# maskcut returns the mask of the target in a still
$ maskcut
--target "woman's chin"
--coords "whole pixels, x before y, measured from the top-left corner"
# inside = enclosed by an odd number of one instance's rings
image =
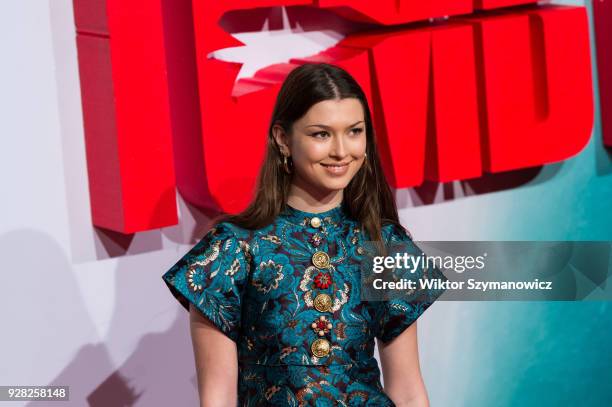
[[[342,190],[347,186],[350,181],[350,177],[341,177],[343,178],[327,179],[320,179],[318,184],[324,189],[330,191]]]

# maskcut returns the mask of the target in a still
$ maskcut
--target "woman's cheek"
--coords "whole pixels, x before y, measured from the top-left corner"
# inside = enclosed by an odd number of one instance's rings
[[[351,143],[352,151],[355,152],[354,156],[363,156],[366,150],[366,146],[367,144],[365,135],[363,135],[356,139]]]

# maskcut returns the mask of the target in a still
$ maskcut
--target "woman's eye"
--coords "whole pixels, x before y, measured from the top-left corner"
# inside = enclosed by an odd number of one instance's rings
[[[329,134],[325,131],[321,131],[321,132],[314,133],[312,134],[314,137],[321,138],[325,137]]]
[[[363,128],[356,128],[352,129],[353,133],[357,135],[363,132]]]

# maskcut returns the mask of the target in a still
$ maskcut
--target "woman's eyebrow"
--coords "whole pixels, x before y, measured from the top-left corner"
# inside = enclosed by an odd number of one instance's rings
[[[324,128],[329,129],[332,127],[322,124],[312,124],[304,127],[320,127]],[[348,128],[353,127],[362,122],[365,122],[362,120],[359,121],[347,127]]]

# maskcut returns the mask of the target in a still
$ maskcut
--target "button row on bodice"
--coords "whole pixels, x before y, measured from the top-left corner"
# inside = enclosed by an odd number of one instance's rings
[[[327,289],[332,283],[332,278],[330,270],[322,271],[330,267],[330,259],[328,253],[321,251],[317,251],[311,256],[312,264],[320,271],[314,278],[314,286],[318,289]],[[318,338],[311,343],[311,351],[313,355],[320,358],[328,356],[331,350],[331,344],[329,340],[325,338]],[[318,319],[311,323],[311,327],[317,335],[322,337],[330,333],[333,326],[332,322],[327,320],[326,316],[322,315]],[[318,293],[314,299],[314,306],[317,311],[322,312],[330,312],[332,308],[332,297],[326,293]],[[321,243],[321,236],[317,233],[311,237],[310,242],[317,248]],[[310,225],[315,228],[321,227],[321,220],[317,217],[313,217],[310,221]]]

